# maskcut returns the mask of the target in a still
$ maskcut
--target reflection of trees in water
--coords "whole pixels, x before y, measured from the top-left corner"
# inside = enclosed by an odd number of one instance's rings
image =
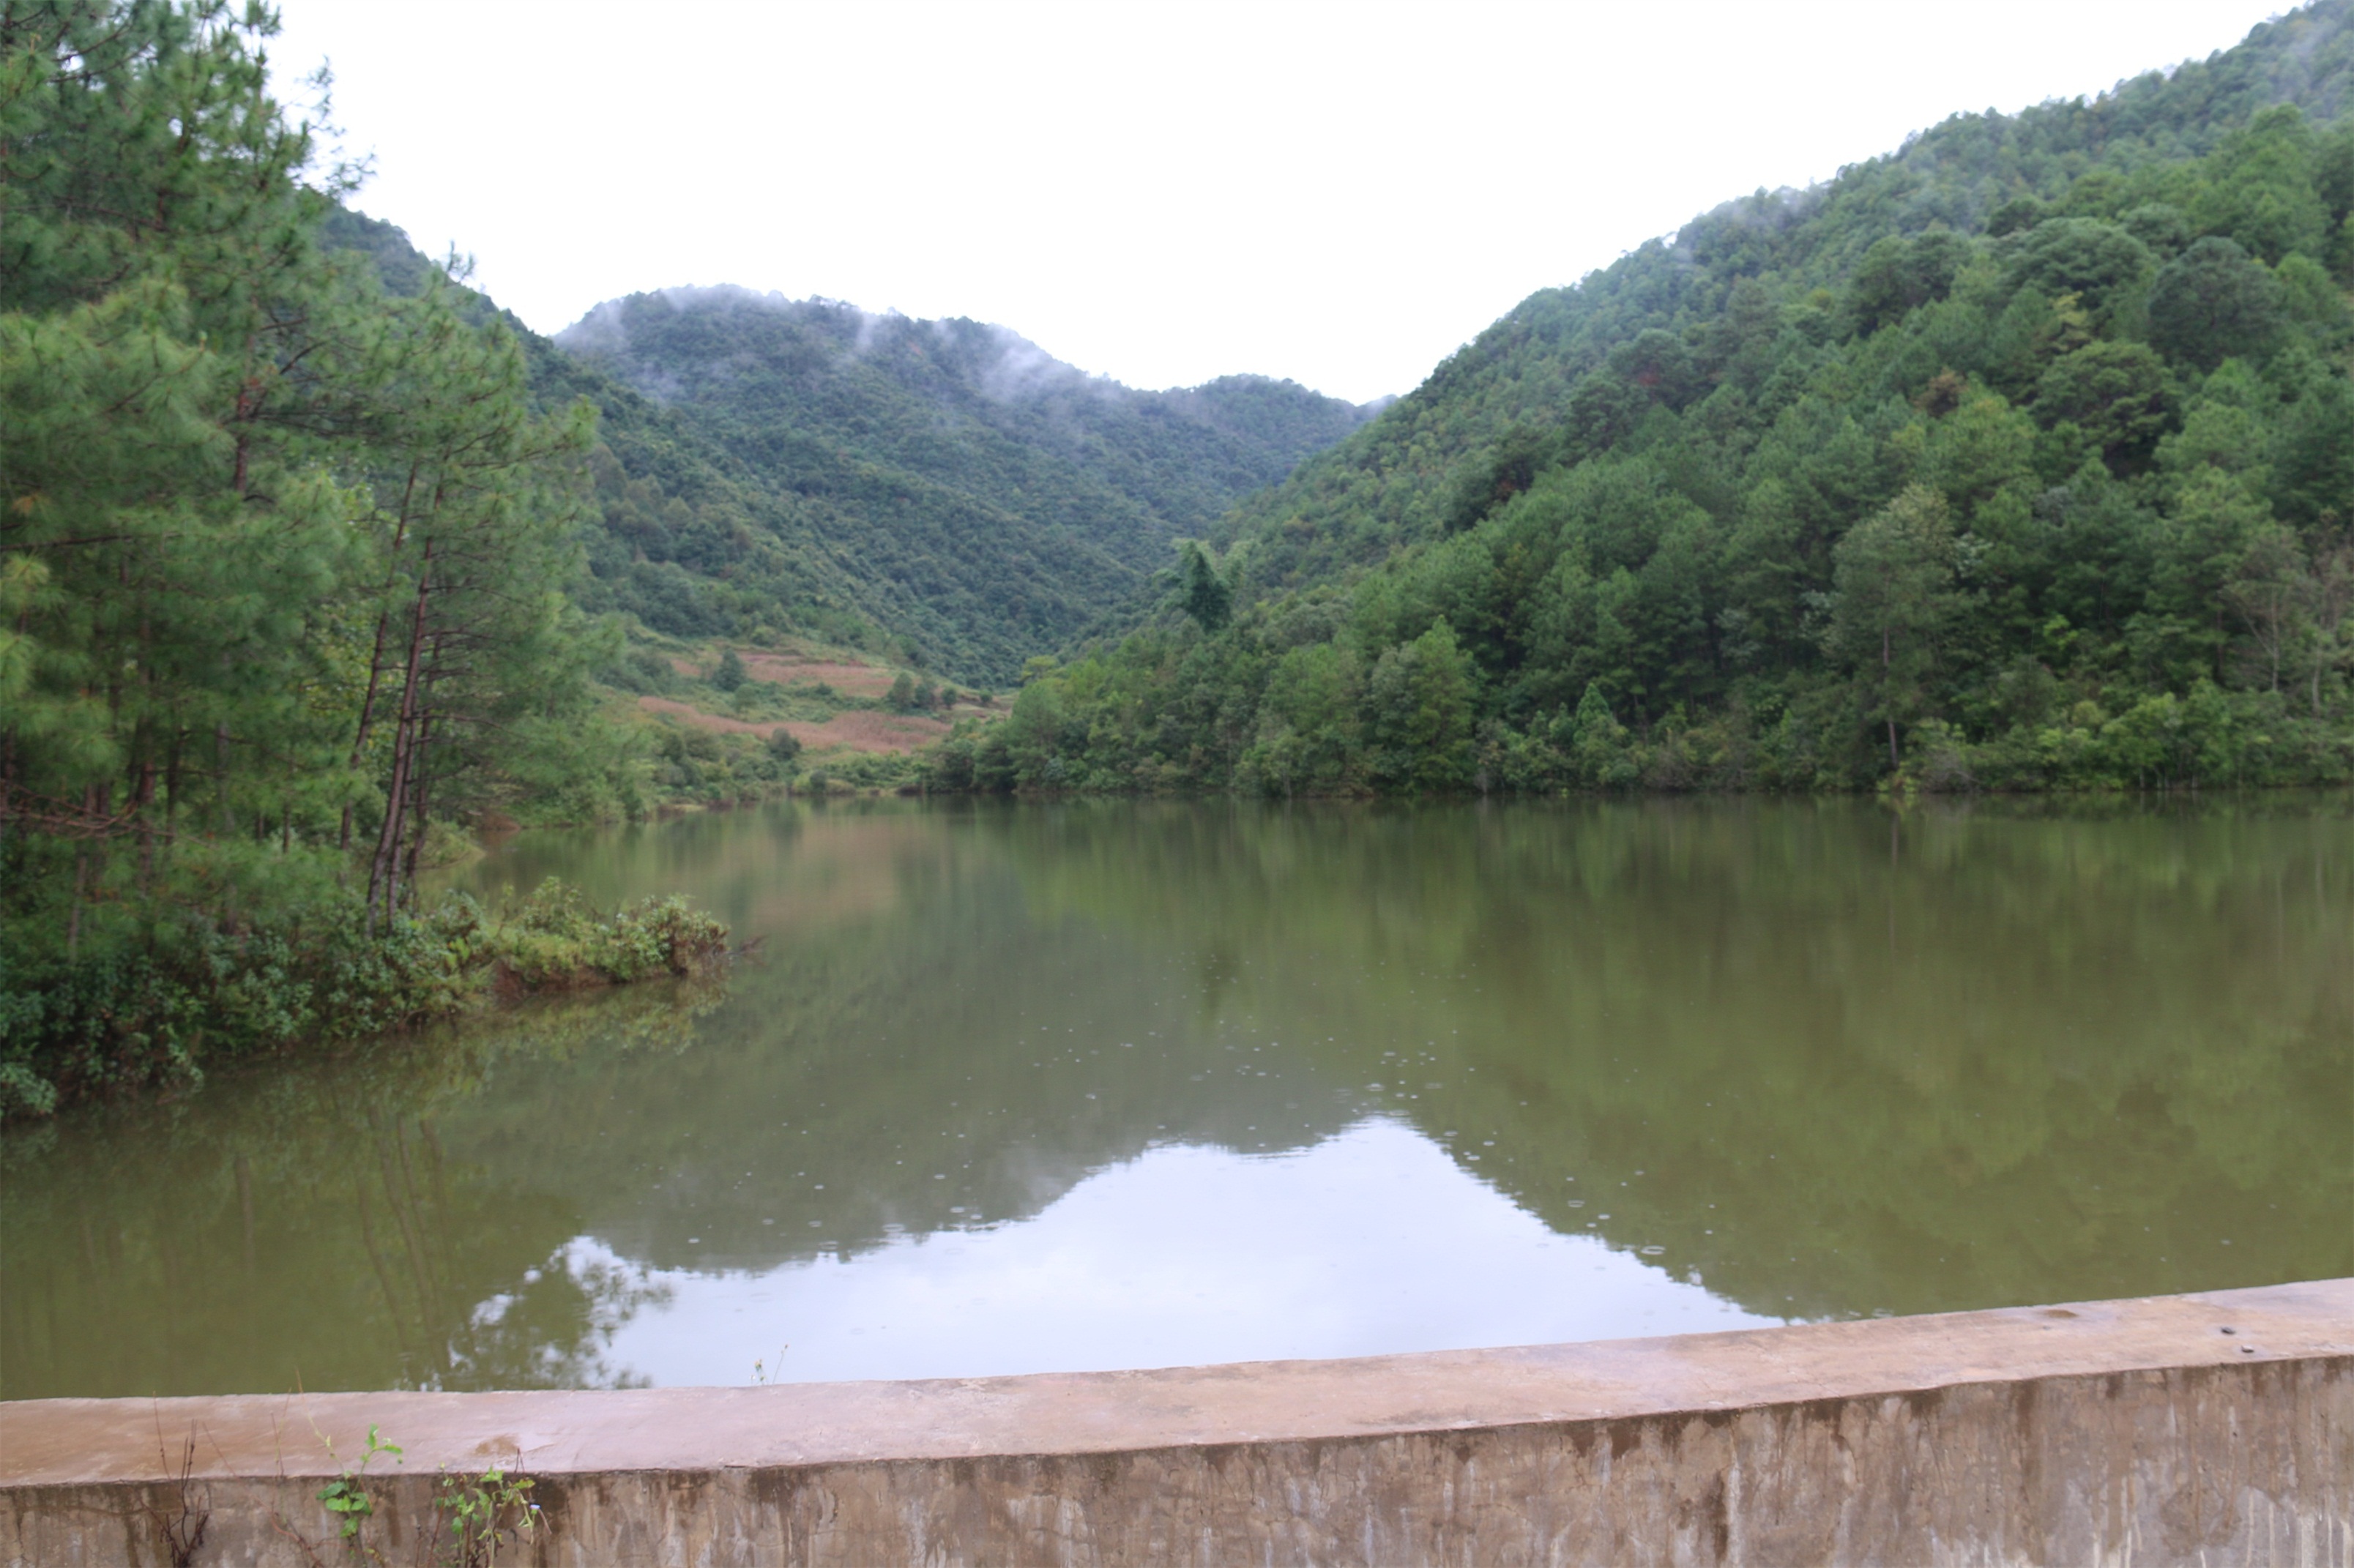
[[[2149,808],[1989,804],[1894,813],[1861,802],[1543,804],[1453,809],[1079,809],[994,822],[1043,919],[1076,920],[1216,968],[1216,1009],[1300,1043],[1334,1083],[1414,1080],[1419,1099],[1384,1099],[1556,1229],[1665,1248],[1662,1263],[1762,1312],[1814,1315],[2196,1288],[2347,1272],[2354,1263],[2354,1127],[2347,1115],[2354,998],[2345,798]]]
[[[307,1388],[578,1386],[620,1381],[602,1355],[614,1330],[652,1294],[625,1270],[575,1265],[567,1248],[579,1228],[578,1212],[560,1193],[449,1154],[440,1123],[490,1083],[591,1050],[675,1050],[715,998],[664,986],[532,1009],[502,1026],[400,1039],[334,1061],[257,1064],[183,1101],[94,1108],[66,1118],[36,1139],[12,1139],[1,1160],[0,1391],[10,1398]]]
[[[673,1295],[669,1286],[648,1282],[642,1269],[601,1258],[571,1245],[519,1275],[515,1287],[477,1301],[448,1344],[449,1372],[433,1386],[452,1389],[596,1388],[643,1385],[644,1378],[610,1364],[605,1354],[616,1331],[642,1308],[665,1306]]]
[[[1266,1041],[1231,1038],[1203,1014],[1193,965],[1143,963],[1131,945],[1076,924],[1043,929],[1024,912],[1023,888],[997,848],[968,839],[943,853],[938,823],[903,815],[898,832],[920,840],[899,853],[876,833],[875,874],[918,881],[921,894],[902,891],[894,918],[772,943],[736,976],[729,1006],[705,1022],[697,1051],[673,1062],[639,1054],[591,1057],[542,1079],[537,1097],[490,1097],[469,1107],[451,1145],[573,1195],[588,1233],[624,1255],[663,1268],[764,1268],[818,1253],[854,1255],[891,1239],[1032,1216],[1090,1174],[1160,1143],[1198,1142],[1268,1151],[1310,1144],[1354,1120],[1356,1110],[1294,1073],[1242,1074],[1242,1059]]]
[[[548,1091],[561,1117],[487,1100],[468,1112],[468,1147],[577,1195],[594,1232],[625,1255],[668,1267],[750,1267],[1036,1211],[1090,1172],[1165,1139],[1253,1150],[1310,1142],[1376,1107],[1461,1150],[1467,1169],[1561,1231],[1666,1249],[1658,1262],[1763,1312],[1816,1315],[2210,1287],[2353,1269],[2349,1224],[2347,838],[2344,802],[2265,800],[2184,810],[2039,801],[1893,811],[1854,801],[1264,808],[1246,804],[1095,802],[933,812],[887,806],[774,836],[760,818],[698,823],[718,886],[774,902],[859,878],[897,891],[874,915],[774,943],[690,1061],[599,1061]]]
[[[1654,1262],[1762,1312],[1813,1315],[2194,1288],[2354,1270],[2349,850],[2343,803],[2172,813],[1999,806],[1889,814],[1865,803],[1749,801],[1344,809],[1141,804],[716,816],[578,844],[618,858],[607,897],[677,885],[758,934],[750,908],[858,910],[773,938],[717,1010],[655,987],[506,1015],[493,1028],[328,1064],[266,1065],[181,1103],[87,1115],[14,1140],[0,1171],[0,1391],[13,1395],[288,1387],[596,1385],[627,1376],[607,1355],[618,1325],[657,1301],[652,1269],[745,1269],[1034,1213],[1092,1171],[1161,1142],[1298,1148],[1375,1112],[1409,1121],[1553,1229],[1667,1249]]]
[[[614,1333],[640,1307],[666,1301],[669,1292],[635,1271],[576,1251],[569,1237],[527,1266],[517,1266],[500,1233],[525,1202],[523,1183],[496,1181],[478,1165],[461,1169],[453,1203],[450,1163],[430,1118],[386,1116],[372,1106],[362,1110],[371,1158],[355,1160],[351,1191],[358,1234],[382,1298],[383,1313],[407,1386],[456,1390],[624,1386],[631,1379],[603,1358]]]

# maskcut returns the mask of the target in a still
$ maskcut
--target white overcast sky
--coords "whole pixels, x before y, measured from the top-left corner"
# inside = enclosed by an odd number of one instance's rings
[[[1248,371],[1286,376],[1353,401],[1411,389],[1445,355],[1536,288],[1568,282],[1730,196],[1824,178],[1960,109],[2016,109],[2229,47],[2280,5],[2264,0],[1987,0],[1967,6],[1840,0],[1327,5],[1270,0],[1067,5],[566,0],[282,0],[285,27],[271,54],[284,83],[329,58],[346,151],[375,155],[377,175],[355,201],[437,255],[451,244],[477,258],[476,282],[538,330],[555,332],[605,298],[672,285],[729,282],[924,316],[963,315],[1006,324],[1083,368],[1151,388]]]

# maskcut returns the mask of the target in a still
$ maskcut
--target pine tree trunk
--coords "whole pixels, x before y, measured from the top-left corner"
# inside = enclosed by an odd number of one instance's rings
[[[371,865],[366,930],[373,937],[378,907],[388,923],[398,905],[399,878],[398,853],[418,738],[419,701],[429,609],[432,590],[433,546],[429,540],[421,561],[418,591],[412,606],[408,652],[399,708],[394,720],[394,757],[387,790],[385,817]]]
[[[186,732],[175,728],[167,748],[164,786],[165,804],[164,838],[167,853],[175,841],[177,808],[181,798],[181,758]]]
[[[234,831],[234,822],[229,796],[229,755],[231,740],[228,725],[224,721],[216,724],[214,736],[216,802],[220,836],[227,839]]]
[[[90,855],[87,839],[77,844],[74,876],[70,896],[68,927],[68,962],[72,963],[78,956],[80,931],[90,868]],[[84,787],[82,813],[85,830],[97,812],[98,788],[94,783]]]
[[[1882,647],[1883,674],[1883,702],[1893,705],[1893,693],[1889,689],[1893,675],[1893,645],[1890,629],[1883,624]],[[1884,712],[1892,771],[1901,770],[1895,726],[1892,712]]]
[[[154,800],[157,780],[157,769],[151,756],[141,761],[133,800],[133,812],[136,817],[139,843],[139,881],[143,889],[153,885],[154,872],[154,832],[148,810]]]
[[[357,773],[373,727],[374,713],[383,676],[385,642],[390,619],[389,609],[381,610],[373,638],[368,676],[365,687],[347,768],[351,772]],[[419,476],[418,466],[412,462],[404,490],[401,511],[390,546],[391,571],[397,578],[399,552],[404,545]],[[338,849],[347,853],[350,848],[353,812],[347,801],[342,812]],[[388,577],[384,589],[388,592],[394,580]]]

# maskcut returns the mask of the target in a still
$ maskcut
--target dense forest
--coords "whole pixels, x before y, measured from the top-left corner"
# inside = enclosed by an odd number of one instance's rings
[[[1361,424],[1369,411],[1258,376],[1150,395],[1084,376],[1002,330],[736,296],[642,296],[600,309],[562,346],[530,332],[397,230],[350,207],[355,173],[323,161],[315,127],[270,95],[270,12],[217,1],[50,0],[0,11],[0,1116],[113,1085],[196,1076],[201,1059],[242,1048],[352,1035],[451,1011],[490,980],[620,980],[707,961],[719,933],[671,903],[601,916],[556,890],[502,913],[418,903],[419,876],[469,848],[458,823],[596,821],[642,814],[659,799],[757,793],[791,776],[791,746],[650,723],[614,697],[688,684],[674,651],[631,645],[640,633],[772,644],[786,634],[873,650],[968,681],[1010,680],[1025,659],[1101,621],[1234,503]],[[787,700],[744,676],[732,651],[695,690]]]
[[[432,268],[407,292],[387,291],[365,256],[322,243],[348,172],[320,164],[312,130],[270,98],[263,51],[272,17],[222,0],[133,5],[64,0],[0,10],[0,1112],[48,1109],[63,1093],[195,1074],[207,1053],[367,1032],[450,1010],[497,964],[519,977],[622,979],[706,959],[720,934],[673,903],[602,919],[556,892],[494,922],[462,899],[421,913],[414,889],[458,821],[511,800],[578,820],[621,810],[635,778],[626,735],[606,720],[590,671],[619,655],[620,628],[590,621],[563,591],[576,577],[591,408],[543,407],[517,337]]]
[[[1110,623],[1174,563],[1172,542],[1208,534],[1235,506],[1351,433],[1376,412],[1261,376],[1230,376],[1195,388],[1145,393],[1076,370],[1004,328],[964,320],[922,321],[729,288],[674,289],[606,302],[551,341],[449,278],[396,228],[343,206],[327,216],[323,242],[366,257],[394,295],[446,288],[475,322],[500,322],[520,344],[535,404],[549,410],[585,401],[599,415],[579,535],[588,570],[569,586],[572,600],[590,614],[620,613],[661,637],[766,641],[789,634],[892,657],[970,684],[1010,684],[1027,659]]]
[[[618,978],[694,967],[719,937],[674,904],[602,917],[556,890],[507,913],[418,906],[419,878],[485,818],[581,821],[642,813],[663,768],[688,779],[727,740],[731,790],[784,778],[787,749],[642,722],[615,693],[720,692],[746,721],[786,718],[786,694],[684,644],[808,638],[875,651],[970,684],[1023,679],[1009,718],[968,720],[925,764],[940,789],[1242,789],[1279,794],[1585,789],[2029,789],[2337,782],[2354,773],[2354,0],[2306,6],[2209,60],[2016,115],[1960,115],[1819,188],[1736,200],[1573,287],[1538,293],[1380,411],[1257,376],[1150,394],[1084,376],[1005,330],[715,290],[638,295],[602,306],[557,342],[534,334],[350,202],[355,179],[269,90],[270,12],[217,0],[48,0],[0,9],[0,1115],[108,1086],[195,1075],[207,1054],[368,1031],[451,1010],[497,964],[524,976]]]
[[[1173,540],[1205,533],[1235,505],[1353,430],[1371,412],[1283,381],[1239,375],[1179,392],[1140,392],[1075,369],[1005,329],[964,320],[920,321],[733,289],[675,290],[606,302],[557,338],[576,385],[601,374],[639,395],[741,479],[737,497],[701,504],[628,450],[596,468],[603,526],[589,535],[590,608],[629,609],[655,630],[685,637],[800,630],[877,647],[877,630],[909,661],[972,683],[1009,683],[1028,657],[1065,642],[1117,609],[1171,561]],[[812,562],[840,587],[811,594]],[[610,427],[619,402],[599,397]]]
[[[2086,100],[1952,119],[1818,188],[1735,200],[1576,284],[1528,299],[1366,428],[1235,513],[1140,626],[1034,669],[1008,724],[946,744],[933,768],[945,788],[1238,788],[1280,793],[1622,787],[1763,789],[2148,787],[2342,780],[2354,771],[2354,387],[2349,381],[2354,273],[2354,5],[2328,0],[2259,27],[2238,48]]]

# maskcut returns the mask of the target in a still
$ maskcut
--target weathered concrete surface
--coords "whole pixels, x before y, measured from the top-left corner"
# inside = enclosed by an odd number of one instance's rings
[[[300,1564],[337,1559],[316,1489],[358,1453],[371,1422],[406,1448],[368,1536],[389,1562],[418,1561],[431,1472],[502,1462],[535,1477],[552,1523],[526,1556],[558,1564],[1006,1563],[2279,1563],[2354,1568],[2354,1279],[2194,1296],[1590,1344],[1121,1373],[708,1390],[31,1402],[0,1406],[0,1564],[171,1563],[170,1532],[206,1520],[195,1563]]]

